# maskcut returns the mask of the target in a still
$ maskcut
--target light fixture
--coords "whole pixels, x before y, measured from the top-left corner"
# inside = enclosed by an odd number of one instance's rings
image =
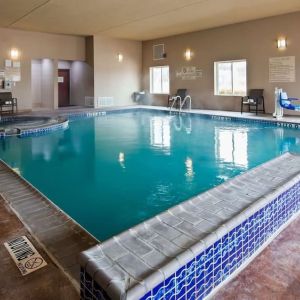
[[[188,61],[190,61],[192,58],[193,54],[191,50],[191,49],[188,48],[188,50],[187,48],[184,54],[185,59]]]
[[[278,49],[283,50],[287,48],[287,42],[286,38],[278,38],[277,41],[277,47]]]
[[[20,53],[18,49],[14,48],[13,47],[10,51],[10,56],[11,60],[18,60],[20,55]]]
[[[121,62],[123,61],[123,54],[119,53],[118,52],[117,57],[118,61]]]

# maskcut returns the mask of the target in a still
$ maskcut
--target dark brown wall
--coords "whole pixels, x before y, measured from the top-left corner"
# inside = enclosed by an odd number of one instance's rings
[[[172,94],[178,88],[187,88],[193,99],[193,108],[238,111],[240,108],[240,97],[228,97],[214,96],[214,62],[224,60],[247,59],[248,65],[248,88],[265,88],[266,106],[268,112],[273,112],[274,107],[273,98],[274,90],[275,86],[279,86],[287,90],[290,95],[296,96],[300,97],[300,86],[298,77],[300,76],[300,36],[299,32],[300,24],[300,12],[291,14],[280,16],[218,28],[148,41],[143,42],[143,88],[149,91],[149,67],[156,65],[169,65],[171,78],[170,86]],[[269,83],[269,58],[279,56],[296,56],[296,83],[277,84]],[[175,71],[181,68],[182,66],[199,66],[203,71],[203,78],[195,80],[183,80],[175,77]],[[153,61],[152,56],[152,45],[164,42],[167,55],[166,59],[158,61]],[[276,39],[282,35],[287,37],[288,43],[288,48],[283,51],[279,51],[276,46]],[[152,95],[151,100],[153,105],[166,105],[166,96]],[[185,61],[183,55],[186,48],[191,48],[194,53],[193,59],[189,62]]]

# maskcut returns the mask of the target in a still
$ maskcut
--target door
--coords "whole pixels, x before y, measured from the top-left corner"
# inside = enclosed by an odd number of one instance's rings
[[[65,107],[70,105],[70,70],[66,69],[59,69],[58,72],[58,106],[61,107]]]

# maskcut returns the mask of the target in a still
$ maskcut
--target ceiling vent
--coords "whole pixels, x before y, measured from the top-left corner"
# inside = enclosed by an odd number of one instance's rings
[[[166,58],[166,56],[164,44],[156,44],[158,45],[153,45],[153,60],[160,60]]]

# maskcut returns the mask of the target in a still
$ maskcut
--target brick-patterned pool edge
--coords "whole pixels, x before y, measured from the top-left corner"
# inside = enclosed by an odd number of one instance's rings
[[[150,279],[145,283],[141,282],[125,292],[118,295],[110,290],[106,291],[96,281],[89,274],[82,262],[81,275],[81,299],[140,299],[144,300],[165,299],[171,300],[196,299],[202,299],[207,296],[233,273],[243,268],[243,266],[257,254],[264,245],[270,241],[300,209],[300,173],[292,179],[290,178],[284,185],[258,200],[243,211],[238,218],[234,218],[225,223],[226,227],[230,231],[223,229],[223,234],[217,239],[212,236],[212,244],[206,243],[205,247],[196,246],[192,246],[193,257],[185,256],[182,260],[184,263],[171,274],[146,292],[142,292],[149,286]]]

